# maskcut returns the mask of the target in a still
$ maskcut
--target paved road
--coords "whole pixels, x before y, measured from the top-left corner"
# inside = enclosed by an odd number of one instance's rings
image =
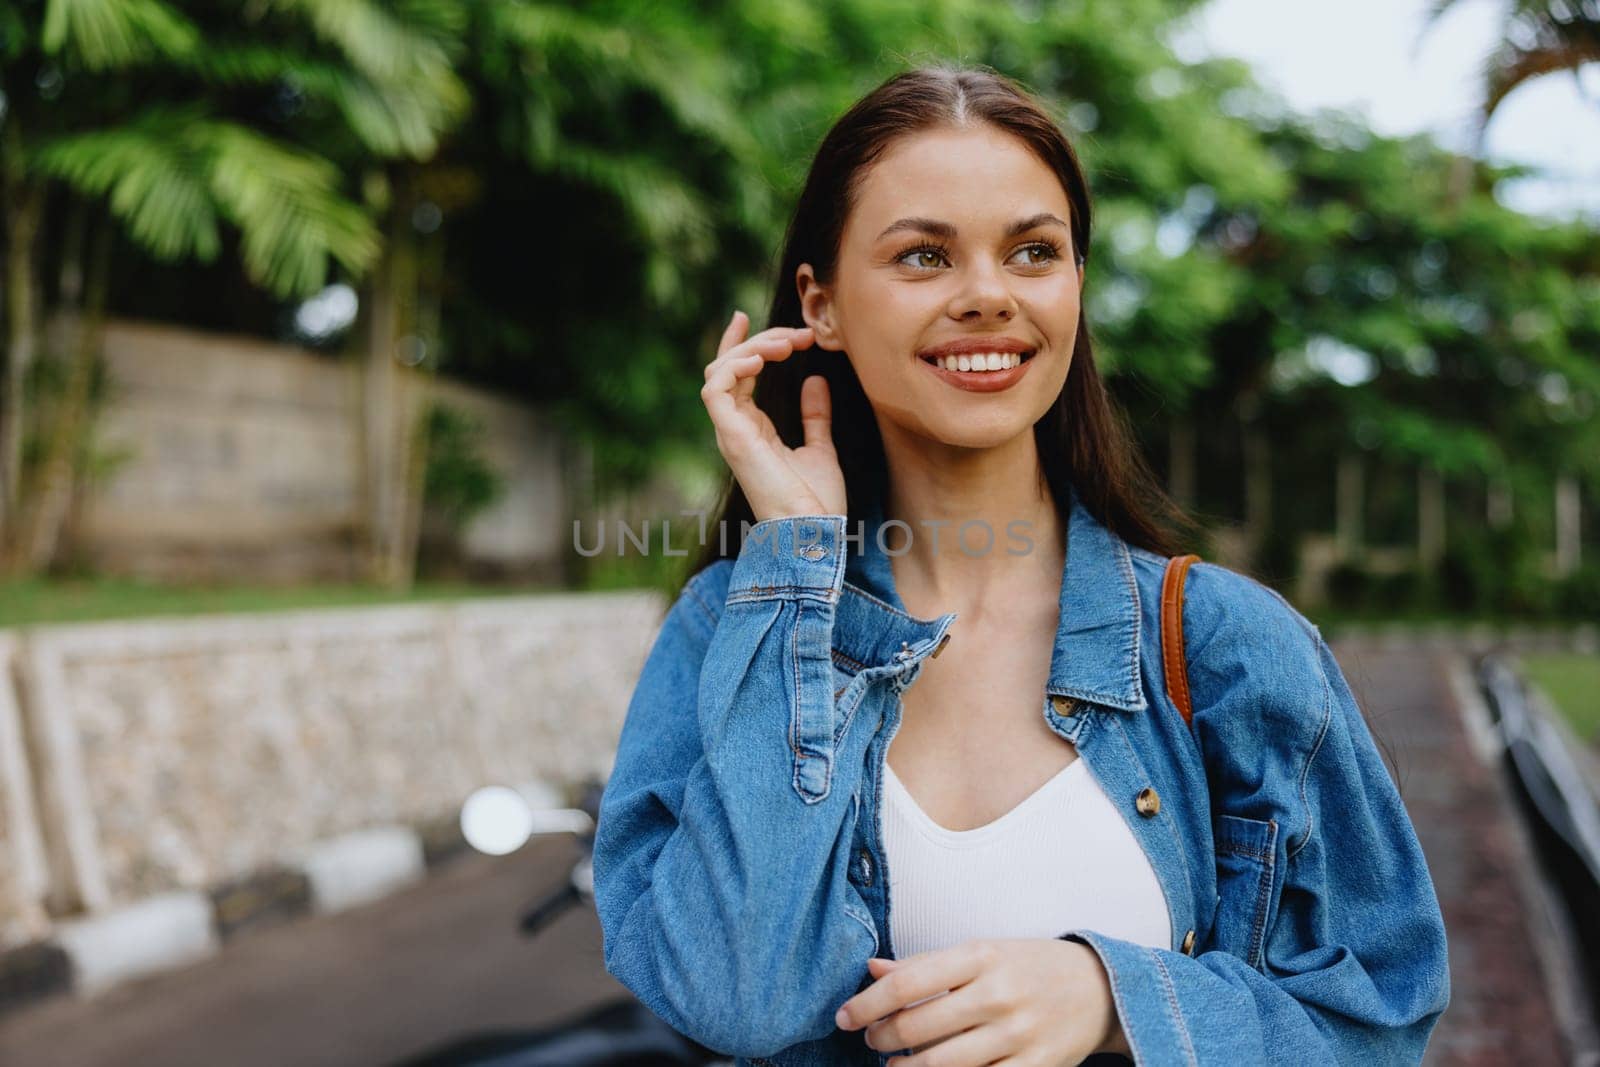
[[[400,895],[346,914],[309,919],[242,937],[204,965],[134,983],[91,1000],[59,999],[0,1020],[0,1064],[34,1067],[123,1067],[127,1065],[260,1067],[383,1064],[469,1030],[542,1026],[626,992],[603,969],[598,924],[591,911],[572,911],[533,941],[517,937],[514,925],[524,906],[565,875],[575,854],[571,840],[560,838],[503,859],[470,856]],[[1493,774],[1473,753],[1452,696],[1443,653],[1341,642],[1335,649],[1390,760],[1434,873],[1451,941],[1453,1004],[1436,1032],[1427,1061],[1436,1067],[1563,1063],[1555,1021],[1516,885],[1519,845]]]
[[[304,919],[238,938],[213,959],[184,970],[142,979],[88,1000],[59,998],[0,1019],[0,1063],[12,1067],[298,1067],[382,1065],[469,1031],[541,1027],[626,992],[604,971],[599,926],[592,910],[573,909],[531,940],[520,937],[515,924],[526,906],[564,878],[577,854],[572,840],[546,840],[501,860],[472,854],[395,896],[343,914]]]
[[[1422,646],[1388,647],[1376,642],[1336,642],[1336,654],[1387,758],[1426,854],[1439,896],[1449,938],[1452,1000],[1430,1043],[1427,1063],[1441,1067],[1560,1064],[1567,1062],[1517,881],[1521,850],[1494,772],[1475,756],[1450,686],[1448,654]]]

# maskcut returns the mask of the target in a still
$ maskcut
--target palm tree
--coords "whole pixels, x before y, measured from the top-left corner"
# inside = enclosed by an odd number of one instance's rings
[[[1481,69],[1482,97],[1475,111],[1473,157],[1481,158],[1488,124],[1506,98],[1517,89],[1535,79],[1554,73],[1571,72],[1575,79],[1583,64],[1600,61],[1600,0],[1509,0],[1504,15],[1501,43],[1484,59]],[[1434,0],[1424,19],[1423,34],[1433,27],[1442,16],[1458,6],[1461,0]],[[1452,199],[1460,200],[1471,163],[1464,157],[1457,161]]]
[[[451,0],[407,5],[408,23],[371,0],[275,0],[221,16],[198,4],[193,15],[165,0],[48,0],[41,19],[8,3],[0,8],[5,71],[6,112],[0,138],[0,172],[7,209],[7,377],[0,417],[0,523],[7,571],[35,571],[50,563],[73,474],[74,445],[83,435],[103,300],[102,278],[114,232],[160,260],[213,260],[221,252],[221,227],[235,228],[246,276],[282,298],[317,292],[334,266],[357,278],[371,269],[384,251],[371,208],[345,195],[350,176],[328,152],[229,116],[221,104],[239,86],[285,85],[329,102],[343,121],[325,143],[358,145],[365,156],[425,156],[435,151],[441,132],[465,113],[466,95],[438,38],[448,33],[458,5]],[[53,189],[105,212],[89,276],[65,389],[26,495],[22,488],[23,383],[38,343],[36,248],[47,197]]]
[[[1502,42],[1484,61],[1482,72],[1484,95],[1478,110],[1480,134],[1507,95],[1537,77],[1568,70],[1575,75],[1584,63],[1600,61],[1600,0],[1512,0],[1505,13]],[[1425,28],[1432,25],[1444,14],[1458,5],[1459,0],[1435,0],[1426,17]]]

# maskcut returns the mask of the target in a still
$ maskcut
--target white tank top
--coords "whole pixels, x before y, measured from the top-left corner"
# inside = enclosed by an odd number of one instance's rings
[[[1161,886],[1138,841],[1079,756],[1009,812],[982,826],[958,832],[937,824],[919,806],[885,760],[883,830],[890,898],[890,927],[896,959],[978,938],[1053,938],[1080,927],[1152,947],[1171,948],[1171,920]]]

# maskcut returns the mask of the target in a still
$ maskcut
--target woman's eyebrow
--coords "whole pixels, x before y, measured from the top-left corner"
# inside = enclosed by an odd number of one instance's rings
[[[957,229],[952,223],[924,217],[908,217],[897,220],[879,234],[875,240],[880,240],[893,233],[906,230],[925,233],[948,240],[956,237]],[[1050,212],[1041,212],[1032,216],[1018,220],[1010,225],[1005,232],[1004,237],[1010,238],[1042,225],[1054,224],[1070,231],[1068,224]]]

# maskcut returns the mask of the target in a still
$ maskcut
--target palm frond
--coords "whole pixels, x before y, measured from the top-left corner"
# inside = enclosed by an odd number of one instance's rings
[[[380,157],[426,159],[437,151],[441,135],[460,117],[452,96],[441,97],[429,86],[413,82],[377,83],[345,65],[263,45],[230,45],[206,49],[187,60],[188,69],[207,82],[224,85],[291,85],[336,107],[361,145]]]
[[[340,194],[340,172],[327,160],[280,144],[244,126],[212,118],[195,108],[154,109],[126,125],[56,138],[36,150],[31,161],[40,170],[88,197],[106,196],[112,214],[126,223],[130,237],[158,258],[169,261],[192,256],[206,262],[220,251],[219,220],[231,222],[241,232],[243,264],[250,279],[284,298],[316,292],[325,282],[330,258],[357,275],[370,266],[380,247],[375,225],[360,208]]]
[[[131,238],[155,257],[168,262],[190,257],[209,262],[221,249],[216,216],[207,187],[205,161],[178,135],[194,112],[151,116],[127,125],[57,137],[36,148],[31,161],[40,173],[56,178],[82,196],[93,199],[106,196],[111,213],[125,223]]]
[[[371,220],[359,207],[339,194],[339,171],[326,159],[281,145],[243,126],[215,121],[198,128],[194,135],[204,143],[210,155],[209,187],[221,214],[241,229],[243,262],[250,276],[283,296],[307,296],[324,285],[330,257],[358,276],[372,264],[380,249],[380,238]]]
[[[48,0],[42,27],[41,44],[47,53],[76,55],[90,70],[102,70],[156,57],[178,57],[191,53],[199,46],[200,32],[186,17],[161,0]]]
[[[1600,40],[1575,39],[1525,48],[1512,47],[1495,53],[1486,72],[1487,91],[1482,106],[1483,117],[1491,116],[1510,93],[1527,82],[1548,74],[1566,71],[1575,71],[1585,63],[1600,61]]]
[[[469,92],[453,70],[452,53],[465,20],[465,9],[450,0],[416,0],[400,5],[385,5],[366,0],[266,0],[270,7],[301,19],[321,39],[333,47],[373,84],[386,87],[410,87],[413,92],[432,94],[443,114],[453,119],[464,114],[469,104]]]

